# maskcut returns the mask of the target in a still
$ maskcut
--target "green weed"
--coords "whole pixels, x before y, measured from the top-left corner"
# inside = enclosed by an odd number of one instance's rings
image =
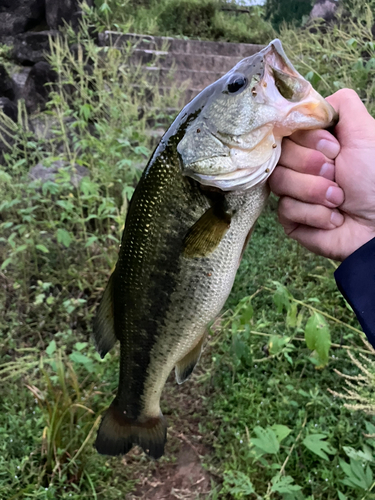
[[[262,7],[252,6],[247,13],[238,12],[238,5],[222,0],[165,0],[161,1],[151,0],[139,1],[129,0],[118,1],[104,0],[99,2],[98,13],[91,13],[97,24],[105,25],[107,29],[118,29],[125,31],[156,35],[185,37],[233,42],[256,43],[266,43],[268,39],[272,38],[273,32],[271,24],[264,20]]]
[[[99,416],[111,399],[116,386],[116,356],[100,361],[89,341],[92,317],[115,259],[130,197],[154,145],[147,129],[171,118],[165,109],[178,106],[179,92],[160,97],[139,68],[130,68],[129,57],[132,49],[97,48],[87,32],[97,23],[112,29],[142,29],[144,33],[167,34],[161,18],[169,19],[177,2],[165,2],[158,11],[154,1],[142,0],[136,13],[131,2],[100,2],[100,19],[91,11],[78,35],[67,29],[65,37],[52,44],[50,62],[60,75],[46,111],[33,116],[29,126],[22,103],[17,124],[0,116],[0,139],[9,143],[0,166],[0,335],[1,351],[0,380],[2,395],[0,402],[0,498],[67,499],[97,498],[109,500],[126,497],[140,476],[149,472],[144,457],[136,456],[133,467],[97,455],[91,446]],[[338,292],[332,276],[334,264],[310,254],[285,237],[276,220],[274,199],[260,220],[240,268],[222,320],[221,337],[212,337],[203,372],[193,383],[205,402],[199,413],[201,434],[211,453],[205,460],[217,483],[212,486],[211,498],[234,498],[300,500],[371,500],[374,496],[374,486],[373,353],[362,341],[355,316]],[[345,20],[322,32],[282,28],[281,37],[289,57],[318,90],[325,95],[346,85],[358,91],[370,111],[374,112],[374,48],[371,35],[372,11],[364,8],[359,19]],[[216,10],[210,27],[205,19],[200,28],[186,26],[196,36],[249,42],[242,33],[258,22],[252,41],[267,41],[271,37],[255,13],[246,25],[243,17]],[[51,169],[59,159],[60,169],[44,182],[29,179],[29,170],[38,162]],[[78,167],[87,167],[87,175],[77,180]],[[68,41],[77,45],[72,54]],[[179,31],[179,19],[173,29]]]

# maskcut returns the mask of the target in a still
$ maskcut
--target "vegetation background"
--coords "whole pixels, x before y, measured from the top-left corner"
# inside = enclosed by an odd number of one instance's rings
[[[117,351],[101,360],[90,342],[91,322],[107,279],[115,262],[129,200],[155,143],[149,129],[173,120],[166,110],[175,107],[182,95],[173,87],[168,95],[148,94],[150,85],[143,73],[127,64],[131,50],[99,49],[89,34],[94,30],[115,29],[119,31],[265,44],[277,34],[297,69],[325,96],[345,86],[356,90],[374,115],[375,45],[373,34],[375,3],[347,0],[335,24],[307,23],[308,2],[298,2],[301,10],[293,10],[294,1],[268,1],[265,7],[253,7],[247,15],[222,10],[226,3],[218,0],[99,0],[94,10],[87,9],[79,33],[66,28],[64,38],[53,43],[50,60],[60,77],[46,110],[37,117],[52,124],[45,134],[37,137],[25,127],[25,110],[20,104],[18,125],[1,116],[0,135],[11,146],[0,167],[0,387],[0,499],[92,499],[141,498],[143,485],[159,471],[173,468],[181,434],[200,443],[197,449],[212,484],[204,499],[365,500],[375,499],[374,456],[375,442],[374,351],[364,340],[352,311],[337,290],[331,273],[338,264],[313,256],[285,237],[277,222],[276,203],[273,198],[257,225],[222,317],[215,323],[200,368],[184,388],[177,388],[172,379],[165,391],[162,410],[168,416],[170,441],[165,457],[156,465],[136,451],[123,459],[98,456],[92,446],[100,416],[112,399],[117,383]],[[29,169],[39,162],[48,166],[60,159],[66,165],[55,178],[41,184],[29,179]],[[71,183],[72,169],[77,165],[87,167],[91,174],[75,186]],[[170,491],[170,498],[198,498],[193,485],[190,491]],[[76,58],[68,49],[73,42],[84,48]],[[0,47],[2,61],[8,65],[9,47]],[[90,75],[84,70],[88,60],[93,69]]]

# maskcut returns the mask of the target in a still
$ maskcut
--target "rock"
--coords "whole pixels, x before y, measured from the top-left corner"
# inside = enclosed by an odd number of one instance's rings
[[[336,14],[339,6],[339,2],[335,0],[317,0],[314,5],[309,18],[310,20],[318,18],[323,18],[326,22],[330,22],[336,20]]]
[[[47,23],[50,29],[57,29],[65,23],[71,24],[76,29],[79,25],[79,21],[82,16],[82,12],[79,5],[80,0],[45,0],[46,12],[46,17]],[[94,5],[92,0],[86,0],[86,3],[90,6]]]
[[[56,82],[58,75],[46,61],[40,61],[32,67],[29,73],[23,90],[23,94],[28,112],[31,113],[44,110],[49,97],[49,94],[53,88],[52,84]]]
[[[21,64],[31,64],[45,60],[45,54],[49,52],[50,46],[49,38],[55,38],[60,36],[58,31],[42,31],[40,32],[30,32],[21,34],[16,37],[15,40],[12,52],[12,57]]]
[[[11,121],[17,122],[18,120],[18,110],[17,105],[8,98],[6,97],[1,97],[0,100],[0,108],[6,116],[7,116],[13,120]]]
[[[70,173],[70,181],[72,185],[76,188],[78,188],[80,183],[85,176],[90,176],[90,172],[87,168],[77,164],[75,164],[73,168],[68,162],[61,160],[56,160],[50,167],[46,167],[41,163],[39,163],[32,168],[29,173],[29,178],[33,181],[40,181],[42,184],[48,181],[54,182],[56,178],[56,174],[63,170]]]
[[[45,0],[1,0],[0,5],[0,39],[9,36],[15,35],[37,27],[45,21]]]
[[[0,97],[5,97],[11,100],[15,99],[15,91],[14,87],[13,82],[7,71],[4,66],[0,63]]]
[[[24,97],[24,88],[29,74],[31,70],[31,68],[30,67],[26,67],[21,69],[18,68],[17,71],[12,74],[11,75],[12,82],[15,93],[15,101]]]
[[[30,126],[34,133],[36,139],[42,141],[50,141],[56,137],[56,130],[61,130],[61,125],[59,120],[52,115],[47,114],[43,113],[44,114],[38,114],[30,118],[29,122]]]

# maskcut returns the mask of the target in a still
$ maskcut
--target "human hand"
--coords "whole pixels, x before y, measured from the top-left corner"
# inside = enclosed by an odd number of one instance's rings
[[[279,163],[270,179],[271,190],[280,197],[278,213],[286,234],[313,252],[327,257],[341,261],[375,236],[375,121],[368,112],[356,93],[348,89],[342,89],[326,99],[339,113],[339,120],[334,132],[337,139],[326,130],[298,131],[284,141]]]

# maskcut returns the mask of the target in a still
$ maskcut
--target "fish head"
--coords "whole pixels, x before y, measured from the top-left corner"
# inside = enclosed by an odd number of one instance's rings
[[[319,94],[315,91],[310,83],[298,73],[285,54],[280,41],[276,39],[258,53],[241,61],[225,75],[198,95],[183,111],[183,116],[193,116],[177,148],[180,157],[183,173],[193,178],[202,184],[220,189],[224,191],[244,190],[265,181],[272,172],[277,163],[281,153],[281,144],[283,137],[290,135],[297,130],[323,128],[333,125],[338,120],[334,108]]]

